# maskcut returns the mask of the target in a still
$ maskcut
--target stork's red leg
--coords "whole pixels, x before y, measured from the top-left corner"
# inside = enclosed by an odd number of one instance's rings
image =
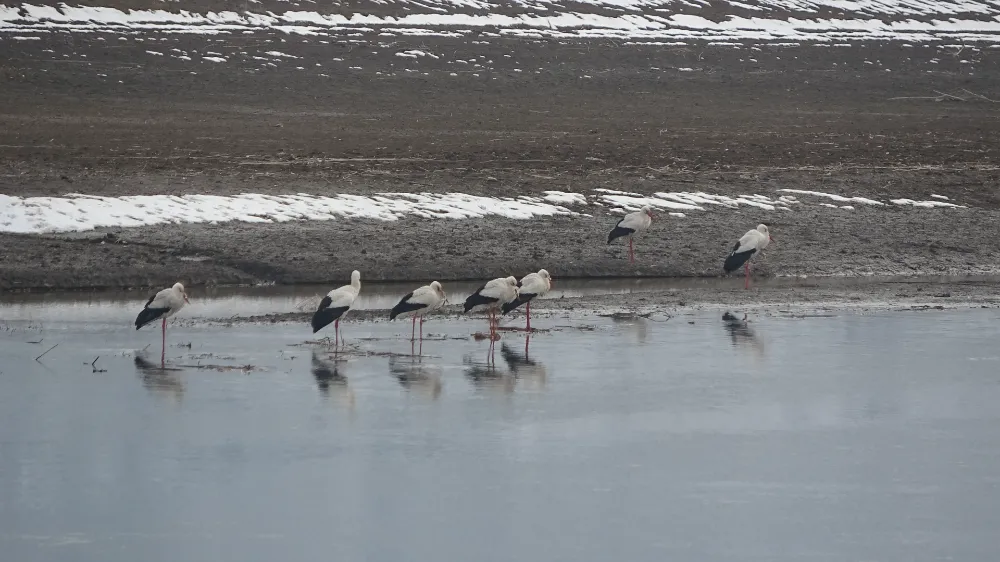
[[[411,342],[414,341],[415,337],[415,332],[416,326],[415,321],[416,323],[416,316],[413,316],[413,321],[411,327]]]
[[[745,265],[745,289],[749,289],[750,279],[750,265],[748,260]]]
[[[529,300],[526,304],[526,331],[531,331],[530,320],[530,302]]]
[[[421,316],[420,321],[420,341],[422,342],[423,337],[422,334],[422,326],[424,322],[424,320]]]
[[[634,254],[633,243],[633,239],[630,235],[629,240],[629,253],[630,263],[634,263]]]
[[[161,367],[163,367],[165,363],[165,334],[166,318],[163,318],[161,326],[162,335],[161,354]]]

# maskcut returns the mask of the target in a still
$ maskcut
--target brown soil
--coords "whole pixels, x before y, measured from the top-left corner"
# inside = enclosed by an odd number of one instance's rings
[[[1000,99],[997,58],[988,50],[962,52],[938,45],[863,44],[850,47],[650,47],[603,41],[556,42],[487,38],[378,37],[326,38],[265,34],[231,36],[166,35],[121,41],[113,34],[53,34],[35,42],[1,38],[0,193],[19,195],[187,193],[356,193],[422,191],[515,195],[551,189],[584,192],[599,186],[643,192],[670,190],[771,194],[784,186],[879,198],[945,195],[971,208],[963,210],[818,210],[789,213],[722,211],[664,219],[637,243],[638,266],[630,267],[620,246],[607,247],[602,240],[617,218],[599,210],[593,217],[524,221],[342,221],[263,225],[240,224],[168,226],[81,234],[38,236],[0,235],[1,288],[160,286],[179,278],[191,283],[338,282],[356,267],[369,279],[480,278],[546,267],[564,277],[615,275],[716,275],[732,239],[759,222],[770,222],[777,242],[759,273],[829,275],[984,272],[997,269],[999,106],[966,92]],[[274,69],[253,58],[274,50],[301,58],[280,60]],[[415,60],[394,56],[409,48],[439,55]],[[966,101],[892,98],[937,96],[934,91],[953,93]],[[230,62],[217,64],[199,60],[209,52],[222,53]],[[170,48],[190,53],[194,61],[172,59]]]

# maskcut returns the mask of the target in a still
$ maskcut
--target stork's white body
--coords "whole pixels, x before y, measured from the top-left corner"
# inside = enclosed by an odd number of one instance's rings
[[[551,278],[545,269],[538,272],[525,275],[521,280],[518,293],[522,295],[533,295],[532,298],[541,297],[547,294],[551,289]]]
[[[755,255],[763,251],[770,243],[771,239],[767,225],[761,224],[756,227],[758,228],[749,231],[742,236],[733,248],[731,252],[726,259],[723,266],[724,271],[728,273],[737,270],[740,266],[744,266],[745,274],[745,288],[749,289],[750,267],[750,259]]]
[[[491,280],[466,299],[464,312],[487,311],[489,316],[489,321],[491,348],[497,338],[496,323],[496,314],[502,306],[515,300],[518,296],[517,279],[512,276],[504,278],[498,278]]]
[[[322,300],[312,319],[313,334],[314,333],[331,323],[335,323],[335,342],[339,343],[343,341],[339,331],[339,320],[345,316],[359,295],[361,287],[359,271],[355,270],[351,276],[351,283],[330,291]]]
[[[346,285],[330,291],[326,297],[330,299],[330,303],[324,308],[334,308],[347,307],[348,311],[357,298],[360,292],[360,280],[356,285]],[[346,315],[346,310],[343,315]]]
[[[740,253],[752,250],[758,253],[766,248],[770,241],[769,236],[756,229],[753,229],[744,234],[738,241],[738,245],[733,253]]]
[[[420,337],[422,341],[422,326],[425,315],[442,307],[448,299],[442,286],[437,280],[430,284],[419,288],[404,297],[390,312],[390,320],[400,317],[413,317],[413,324],[411,331],[411,342],[414,338],[415,324],[419,316],[421,325],[420,332]]]
[[[637,233],[644,232],[651,225],[653,214],[650,207],[646,206],[636,212],[628,213],[617,223],[608,236],[608,244],[618,238],[625,236],[629,236],[629,258],[631,263],[634,263],[634,257],[633,236]]]
[[[135,321],[136,330],[158,319],[161,320],[162,341],[161,356],[161,367],[165,360],[165,335],[166,319],[174,315],[182,309],[188,301],[185,289],[181,283],[176,283],[170,288],[161,290],[148,300],[144,308],[138,315]]]
[[[180,311],[186,305],[186,296],[183,287],[179,282],[170,288],[161,290],[147,303],[146,308],[153,309],[166,309],[168,310],[160,317],[164,319],[171,317]]]
[[[478,304],[469,309],[470,312],[490,311],[494,312],[499,309],[502,305],[510,302],[516,299],[518,295],[517,280],[511,276],[511,277],[493,279],[485,284],[476,294],[492,301],[488,303]]]
[[[646,230],[650,227],[652,220],[648,212],[644,210],[638,211],[626,214],[617,226],[633,230],[633,233],[640,233]]]
[[[542,269],[537,272],[525,275],[520,282],[518,290],[518,295],[516,299],[501,307],[504,315],[524,303],[526,307],[526,331],[531,331],[530,320],[530,311],[531,301],[538,297],[543,296],[550,291],[552,284],[551,276],[547,270]]]

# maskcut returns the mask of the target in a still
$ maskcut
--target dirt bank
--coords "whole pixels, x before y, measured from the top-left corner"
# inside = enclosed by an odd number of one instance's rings
[[[743,45],[667,47],[497,38],[395,37],[391,41],[372,34],[322,44],[313,38],[263,33],[228,37],[177,36],[123,38],[106,34],[52,34],[30,42],[2,38],[3,110],[0,114],[0,192],[13,195],[305,193],[451,192],[494,195],[536,194],[547,189],[584,192],[601,187],[647,193],[684,190],[734,195],[793,188],[878,198],[947,196],[969,209],[931,210],[899,208],[781,212],[730,210],[663,219],[638,245],[639,264],[630,267],[620,246],[606,247],[603,237],[617,218],[596,207],[593,217],[511,220],[361,222],[357,221],[169,226],[44,236],[0,235],[0,289],[162,286],[180,278],[190,284],[338,283],[357,267],[370,280],[485,278],[546,267],[559,276],[714,276],[733,239],[759,222],[771,223],[778,243],[757,270],[763,275],[843,275],[990,272],[997,268],[998,105],[961,91],[998,98],[998,59],[978,49],[962,53],[943,45],[858,44],[847,47]],[[227,57],[225,65],[178,58],[196,52]],[[415,47],[438,56],[407,60],[396,54]],[[934,91],[958,93],[962,100],[939,96]]]
[[[899,208],[859,209],[852,211],[827,209],[786,211],[730,210],[661,218],[637,243],[637,264],[630,266],[625,245],[606,245],[606,235],[618,217],[599,210],[593,217],[560,217],[525,221],[493,218],[460,221],[411,219],[389,222],[355,220],[269,224],[174,225],[122,230],[111,237],[102,233],[55,236],[5,236],[0,284],[3,288],[157,287],[180,279],[192,285],[279,283],[343,283],[356,268],[370,281],[483,279],[547,268],[557,277],[674,276],[718,276],[722,262],[736,237],[759,222],[771,223],[775,243],[755,266],[756,275],[898,275],[988,273],[1000,270],[1000,247],[983,242],[995,237],[1000,212],[975,209],[913,210]]]
[[[666,290],[559,298],[543,298],[533,302],[532,315],[540,319],[563,318],[583,318],[601,316],[623,321],[644,318],[663,321],[676,316],[704,310],[730,311],[738,315],[744,313],[756,315],[803,316],[850,311],[860,313],[893,310],[921,311],[960,308],[1000,308],[1000,291],[993,280],[967,278],[962,280],[902,279],[873,279],[828,283],[821,280],[801,280],[789,283],[756,286],[748,291],[737,283],[704,287],[688,287]],[[174,321],[186,324],[299,323],[308,324],[311,312],[288,313],[192,320],[180,317]],[[352,310],[344,321],[387,322],[389,310]],[[426,319],[430,323],[436,318],[466,317],[460,305],[448,305]],[[523,326],[524,310],[518,309],[502,319],[504,325],[510,327]],[[543,319],[538,326],[549,329],[553,322]]]

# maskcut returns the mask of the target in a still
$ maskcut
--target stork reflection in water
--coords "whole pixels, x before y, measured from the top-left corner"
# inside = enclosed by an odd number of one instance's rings
[[[311,372],[315,379],[319,393],[325,398],[329,398],[332,394],[340,401],[345,401],[353,412],[354,402],[354,390],[350,388],[348,380],[344,373],[344,368],[347,363],[347,360],[325,360],[318,351],[313,349],[311,360]]]
[[[418,356],[407,357],[392,355],[389,359],[389,372],[400,384],[403,388],[413,391],[420,391],[436,400],[440,396],[443,386],[441,379],[441,369],[438,365],[424,364],[424,357]]]
[[[764,352],[764,347],[762,343],[758,338],[754,330],[750,327],[748,317],[745,312],[742,319],[728,311],[723,314],[722,319],[725,327],[730,336],[732,345],[736,347],[752,349],[757,355],[762,356]]]
[[[501,344],[501,356],[507,364],[509,370],[515,378],[534,383],[539,387],[544,387],[546,383],[547,373],[545,366],[536,360],[530,358],[529,350],[531,338],[529,334],[525,339],[525,343],[523,355],[514,350],[514,347],[504,343]]]
[[[185,390],[183,382],[176,374],[180,369],[166,367],[161,363],[157,363],[146,358],[140,351],[134,359],[135,366],[139,373],[143,386],[153,394],[168,396],[179,404],[183,397]]]

